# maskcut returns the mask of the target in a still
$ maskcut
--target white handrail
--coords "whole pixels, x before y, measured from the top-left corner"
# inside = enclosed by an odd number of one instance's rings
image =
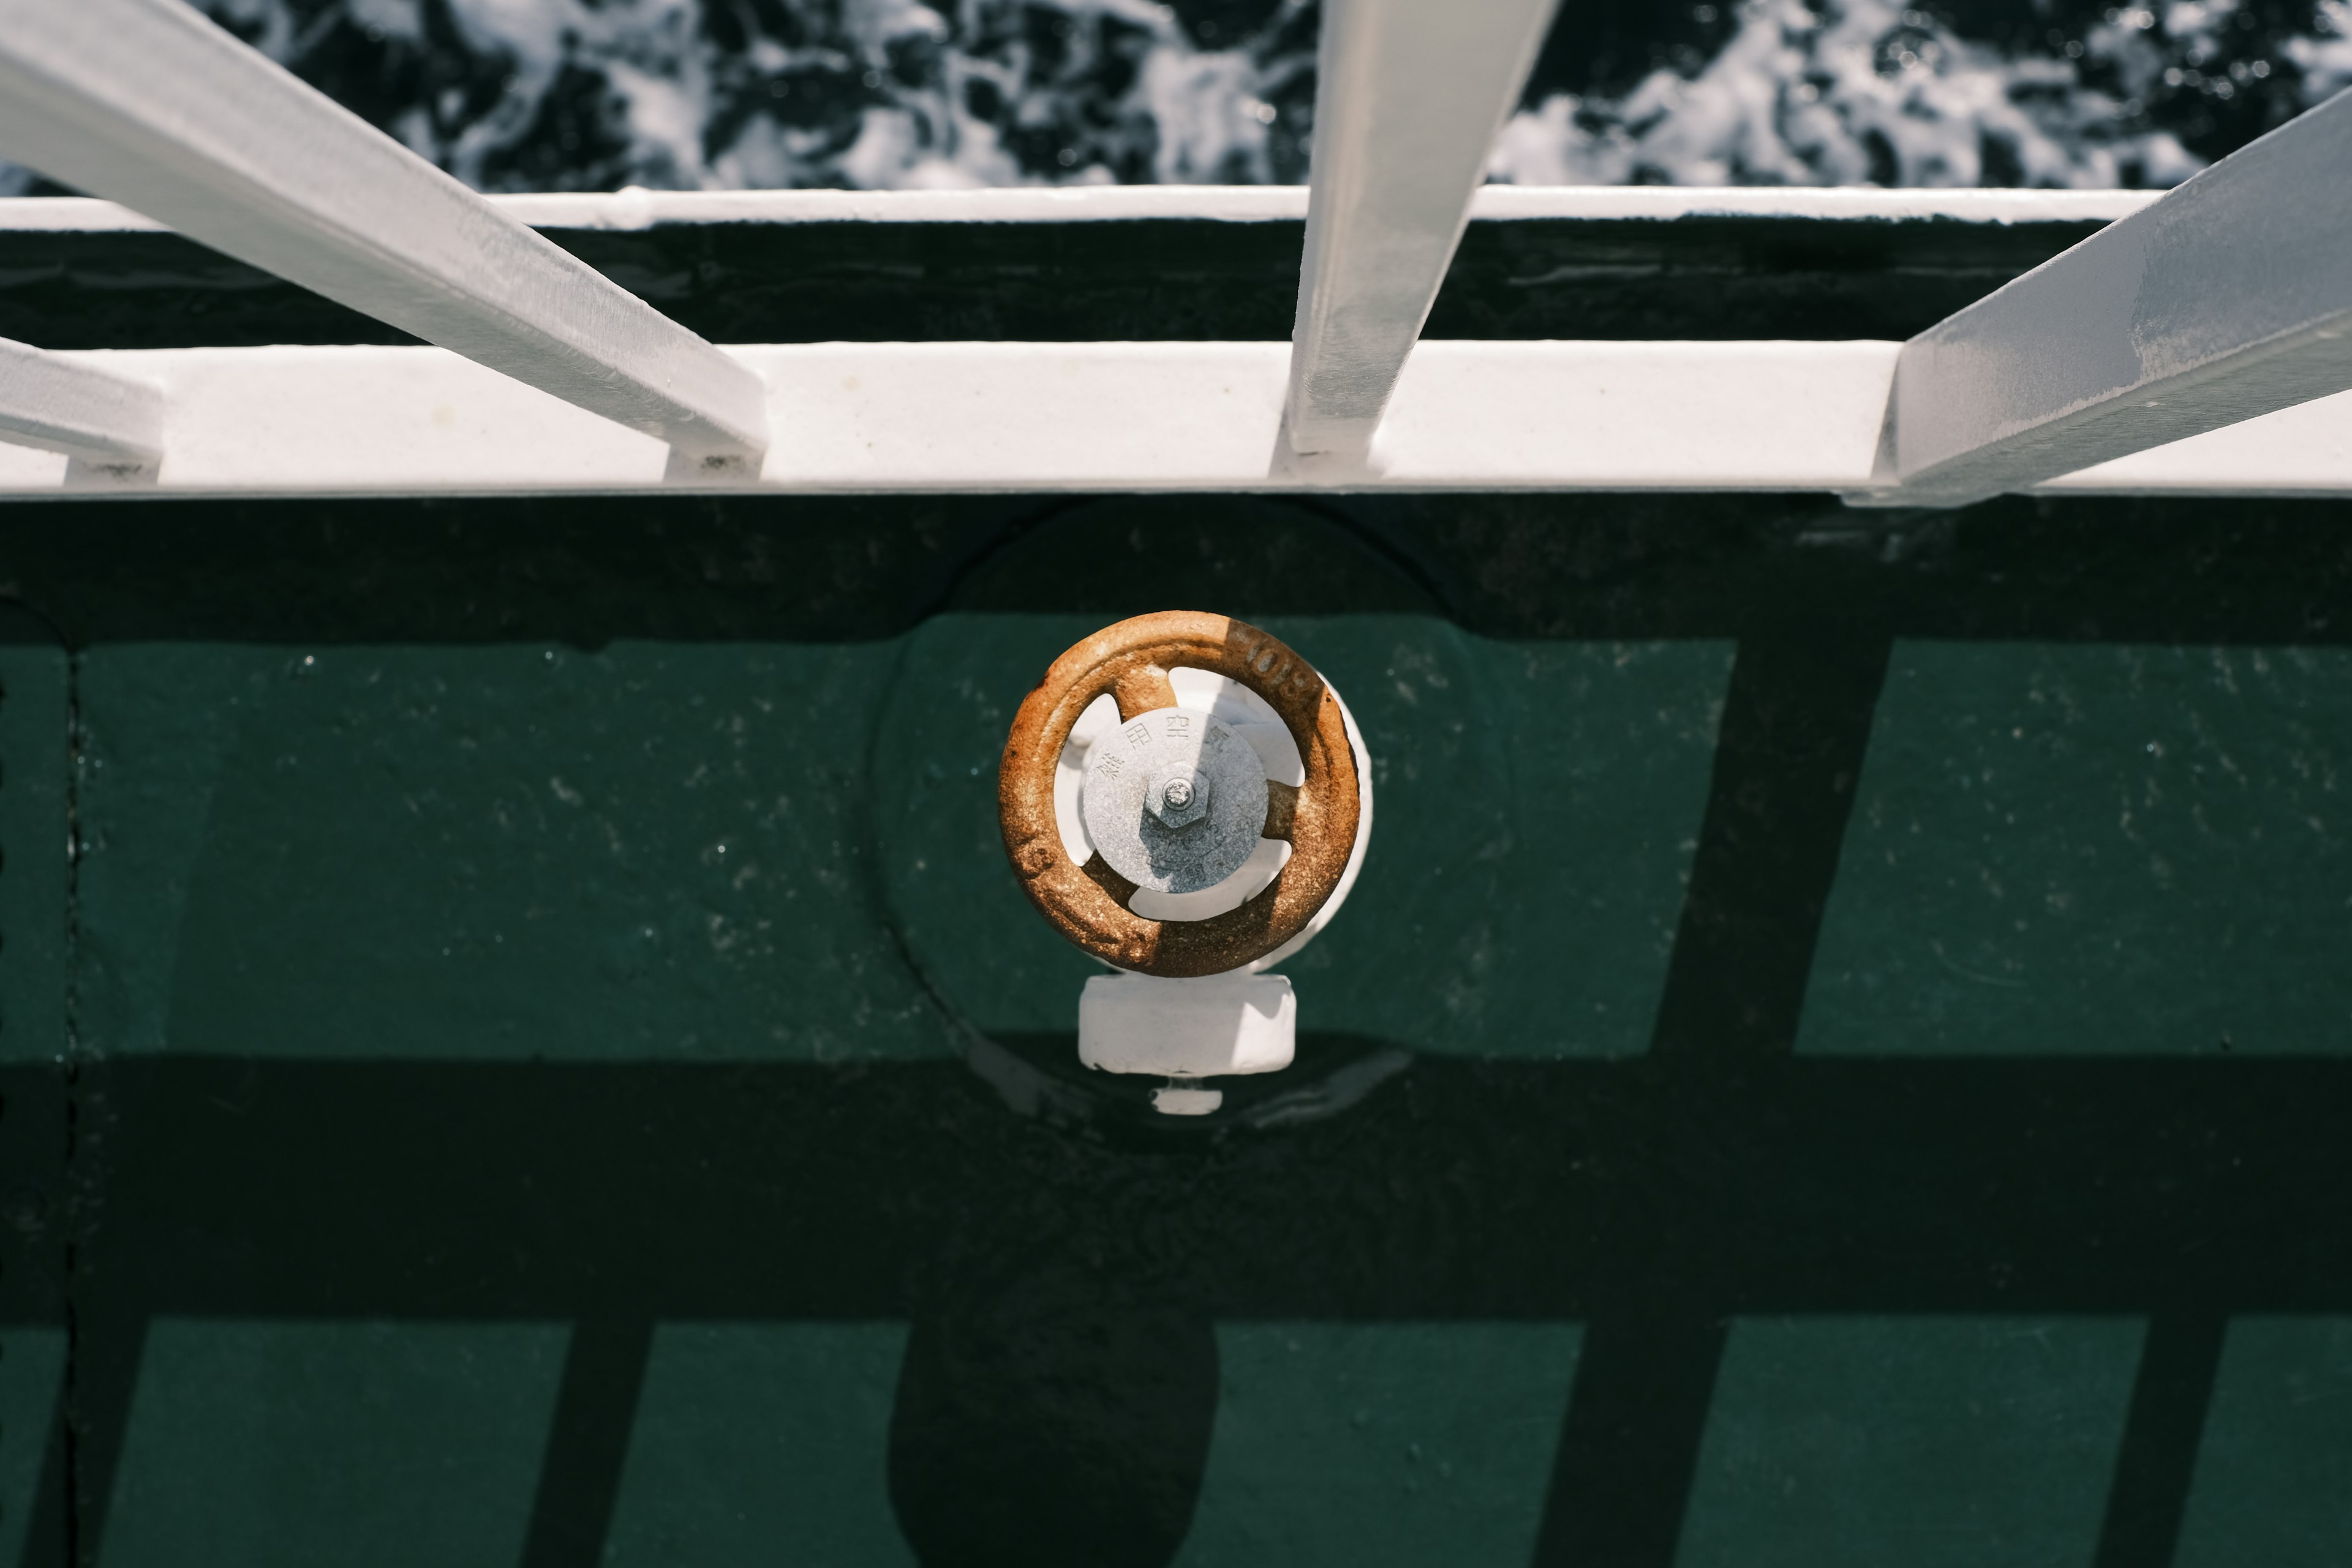
[[[2310,110],[1906,344],[1900,360],[1889,417],[1889,466],[1877,494],[1852,498],[1884,504],[1957,505],[2016,489],[2352,387],[2352,91]]]
[[[63,454],[112,471],[151,468],[163,456],[163,395],[154,384],[0,338],[0,441]]]
[[[721,466],[765,449],[764,389],[748,370],[185,6],[168,0],[0,0],[0,154],[149,216],[198,240],[589,410],[668,442],[679,454]]]
[[[1325,0],[1320,44],[1308,216],[1290,374],[1286,432],[1294,451],[1356,456],[1365,453],[1453,257],[1496,135],[1518,97],[1554,5],[1549,0]]]
[[[1410,359],[1383,426],[1381,470],[1330,474],[1311,464],[1269,472],[1268,454],[1285,398],[1289,344],[1268,342],[951,342],[733,345],[732,352],[766,374],[778,444],[765,471],[715,477],[709,493],[1011,492],[1559,489],[1842,489],[1867,482],[1897,343],[1423,342]],[[164,386],[172,406],[170,458],[156,479],[131,488],[33,452],[0,453],[0,505],[6,498],[647,493],[665,488],[664,447],[436,348],[283,346],[106,351],[90,357]]]
[[[730,345],[768,380],[777,447],[764,472],[740,468],[709,479],[713,494],[1387,491],[1855,491],[1869,486],[1899,342],[1423,342],[1411,356],[1381,426],[1380,466],[1351,469],[1266,461],[1284,401],[1290,345],[1274,342],[952,342]],[[62,357],[162,386],[169,409],[167,461],[134,481],[45,452],[0,446],[0,514],[11,500],[112,498],[656,494],[673,489],[665,447],[444,351],[427,347],[286,346],[94,351]],[[2272,414],[2042,483],[2036,494],[2352,497],[2352,392]]]

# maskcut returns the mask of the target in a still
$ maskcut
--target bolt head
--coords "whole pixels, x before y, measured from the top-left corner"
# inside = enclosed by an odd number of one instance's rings
[[[1208,816],[1212,790],[1210,778],[1197,767],[1181,765],[1156,775],[1146,793],[1144,804],[1149,816],[1164,830],[1186,830]]]
[[[1182,894],[1213,886],[1244,864],[1257,846],[1266,810],[1265,770],[1250,742],[1212,717],[1169,708],[1142,715],[1093,743],[1079,799],[1090,839],[1108,863],[1139,888]]]

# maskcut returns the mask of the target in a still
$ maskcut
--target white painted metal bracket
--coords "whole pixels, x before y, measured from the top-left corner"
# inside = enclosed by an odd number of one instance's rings
[[[117,479],[152,470],[163,456],[163,396],[157,385],[134,376],[0,338],[0,441],[64,455]]]
[[[1481,183],[1493,142],[1517,100],[1553,8],[1553,0],[1325,0],[1320,44],[1310,198],[1288,390],[1287,442],[1298,453],[1363,458],[1440,287]]]
[[[157,0],[0,0],[0,154],[147,215],[194,238],[669,445],[690,460],[723,465],[765,447],[763,397],[756,375],[215,26],[193,7]]]
[[[1897,368],[1881,462],[1872,489],[1848,498],[1868,505],[1956,505],[2017,489],[2352,388],[2352,91],[2319,106],[2199,174],[2145,210],[2123,219],[1905,344]]]

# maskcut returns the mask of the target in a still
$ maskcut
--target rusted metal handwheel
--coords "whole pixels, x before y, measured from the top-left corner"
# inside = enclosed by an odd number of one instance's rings
[[[1343,708],[1318,673],[1282,641],[1245,623],[1206,613],[1173,611],[1139,616],[1097,632],[1058,658],[1020,707],[1003,756],[999,779],[1001,824],[1008,856],[1027,894],[1049,922],[1080,948],[1119,968],[1169,979],[1196,977],[1241,969],[1276,952],[1306,929],[1342,884],[1360,828],[1361,786]],[[1268,887],[1225,913],[1197,921],[1154,921],[1129,908],[1139,886],[1097,851],[1082,866],[1073,862],[1057,823],[1054,778],[1073,730],[1090,703],[1108,692],[1117,702],[1124,734],[1144,748],[1147,735],[1182,722],[1168,672],[1182,667],[1222,674],[1253,691],[1274,710],[1296,743],[1305,775],[1298,787],[1266,780],[1262,837],[1287,840],[1293,852]],[[1165,824],[1206,808],[1192,793],[1209,786],[1196,772],[1181,780],[1156,783],[1152,806]]]

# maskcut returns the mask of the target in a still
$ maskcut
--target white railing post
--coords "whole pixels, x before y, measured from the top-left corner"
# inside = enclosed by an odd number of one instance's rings
[[[1311,172],[1311,193],[1289,382],[1286,436],[1297,453],[1364,454],[1444,279],[1499,131],[1517,102],[1555,0],[1324,0]]]
[[[1898,363],[1879,485],[1848,499],[1869,504],[1956,505],[1997,495],[2352,387],[2352,91],[2309,111],[1906,343]]]
[[[764,387],[753,374],[175,0],[0,0],[0,153],[95,195],[109,197],[216,248],[587,409],[665,440],[685,457],[727,467],[766,447]]]
[[[163,454],[163,395],[153,384],[92,366],[12,341],[0,339],[0,441],[62,453],[84,462],[112,469],[150,469]]]

